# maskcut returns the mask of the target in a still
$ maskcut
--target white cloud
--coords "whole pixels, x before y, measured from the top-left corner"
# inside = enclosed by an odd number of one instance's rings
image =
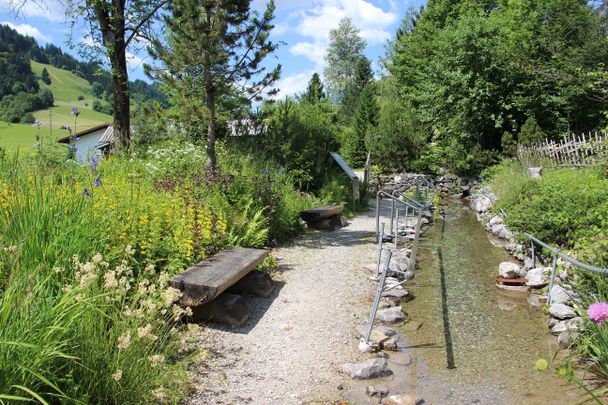
[[[29,17],[41,17],[51,21],[66,21],[65,6],[61,0],[47,0],[43,1],[33,0],[24,1],[14,0],[0,0],[0,10],[12,11],[20,17],[26,18]]]
[[[299,56],[299,55],[304,56],[311,60],[315,63],[317,70],[321,71],[323,66],[325,62],[324,59],[326,52],[326,47],[328,46],[317,42],[310,43],[308,42],[299,42],[294,45],[290,48],[290,52],[294,55]]]
[[[330,30],[336,28],[342,18],[347,17],[351,18],[354,24],[361,30],[360,35],[371,45],[382,43],[391,37],[389,30],[398,19],[398,15],[392,7],[390,11],[386,11],[380,7],[373,4],[368,0],[314,0],[311,6],[291,14],[286,23],[281,24],[281,32],[288,31],[293,31],[312,40],[299,42],[290,48],[290,52],[294,55],[302,55],[314,62],[317,70],[321,70],[325,63],[324,58],[327,49]]]
[[[289,96],[295,95],[301,93],[306,90],[309,81],[315,70],[309,70],[311,71],[306,71],[287,76],[280,79],[276,83],[274,87],[280,89],[280,92],[273,98],[280,99]]]
[[[137,70],[141,68],[142,68],[144,60],[143,58],[139,56],[129,52],[126,52],[126,57],[128,66],[131,71]]]
[[[21,24],[17,25],[3,20],[0,24],[7,25],[11,28],[15,30],[19,33],[23,35],[32,37],[38,41],[46,43],[50,43],[52,40],[49,36],[42,34],[37,28],[32,26],[28,24]]]

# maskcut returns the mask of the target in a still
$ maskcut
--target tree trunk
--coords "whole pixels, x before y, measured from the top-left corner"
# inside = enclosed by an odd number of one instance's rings
[[[206,51],[204,57],[204,73],[207,113],[208,115],[208,127],[206,151],[207,160],[206,165],[207,177],[214,177],[217,173],[217,166],[215,149],[216,135],[216,113],[215,98],[216,94],[212,77],[212,64],[210,52],[211,48],[211,32],[213,11],[212,13],[213,4],[210,2],[205,5],[206,12],[207,28],[205,32]]]
[[[215,176],[217,169],[215,146],[216,140],[216,116],[215,95],[213,89],[207,91],[208,126],[207,141],[206,150],[207,160],[206,164],[207,174],[211,176]]]
[[[115,141],[117,141],[119,146],[124,149],[128,149],[130,144],[130,96],[126,57],[126,47],[124,35],[116,35],[114,43],[114,48],[110,54],[111,64],[112,68],[111,73],[114,98],[114,117],[113,121]]]

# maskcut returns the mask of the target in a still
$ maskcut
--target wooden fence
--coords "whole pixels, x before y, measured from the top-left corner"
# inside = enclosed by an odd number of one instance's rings
[[[524,165],[529,167],[538,166],[588,166],[606,163],[608,159],[608,133],[594,132],[589,132],[591,133],[578,135],[573,134],[564,136],[559,142],[552,141],[547,140],[543,143],[531,146],[518,145],[517,156],[518,160]]]

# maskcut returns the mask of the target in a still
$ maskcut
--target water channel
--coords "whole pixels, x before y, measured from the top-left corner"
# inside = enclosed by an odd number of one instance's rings
[[[412,284],[419,286],[410,290],[417,298],[403,305],[412,321],[402,328],[401,352],[390,355],[389,362],[394,375],[373,383],[383,385],[394,393],[409,393],[422,398],[429,404],[567,404],[575,402],[580,393],[564,380],[556,377],[549,372],[539,373],[533,367],[538,356],[550,356],[557,350],[554,337],[548,333],[546,317],[540,308],[529,306],[526,295],[504,292],[496,288],[494,279],[500,262],[510,260],[505,250],[494,246],[473,212],[466,205],[454,204],[448,208],[444,219],[436,222],[424,235],[419,244],[416,278]],[[374,402],[362,396],[355,399],[356,403]],[[411,327],[417,323],[422,323],[418,331]]]

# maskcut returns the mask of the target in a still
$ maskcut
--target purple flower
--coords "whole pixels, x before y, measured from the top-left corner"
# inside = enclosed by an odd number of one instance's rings
[[[603,321],[608,319],[608,303],[602,302],[596,302],[598,303],[591,304],[587,310],[588,315],[591,320],[601,325]]]
[[[36,120],[35,120],[33,124],[31,125],[35,127],[40,127],[42,125],[40,121]]]
[[[92,173],[96,168],[98,164],[98,160],[94,157],[96,156],[91,156],[90,158],[90,162],[89,166]]]
[[[93,185],[95,187],[99,187],[103,184],[102,183],[99,177],[97,177]]]
[[[75,105],[74,107],[72,107],[71,111],[71,115],[73,115],[77,117],[80,114],[78,109]]]
[[[91,192],[88,188],[84,188],[83,193],[82,191],[82,195],[86,197],[90,197],[91,196]]]
[[[261,174],[266,175],[269,173],[267,169],[262,169],[260,172]]]

